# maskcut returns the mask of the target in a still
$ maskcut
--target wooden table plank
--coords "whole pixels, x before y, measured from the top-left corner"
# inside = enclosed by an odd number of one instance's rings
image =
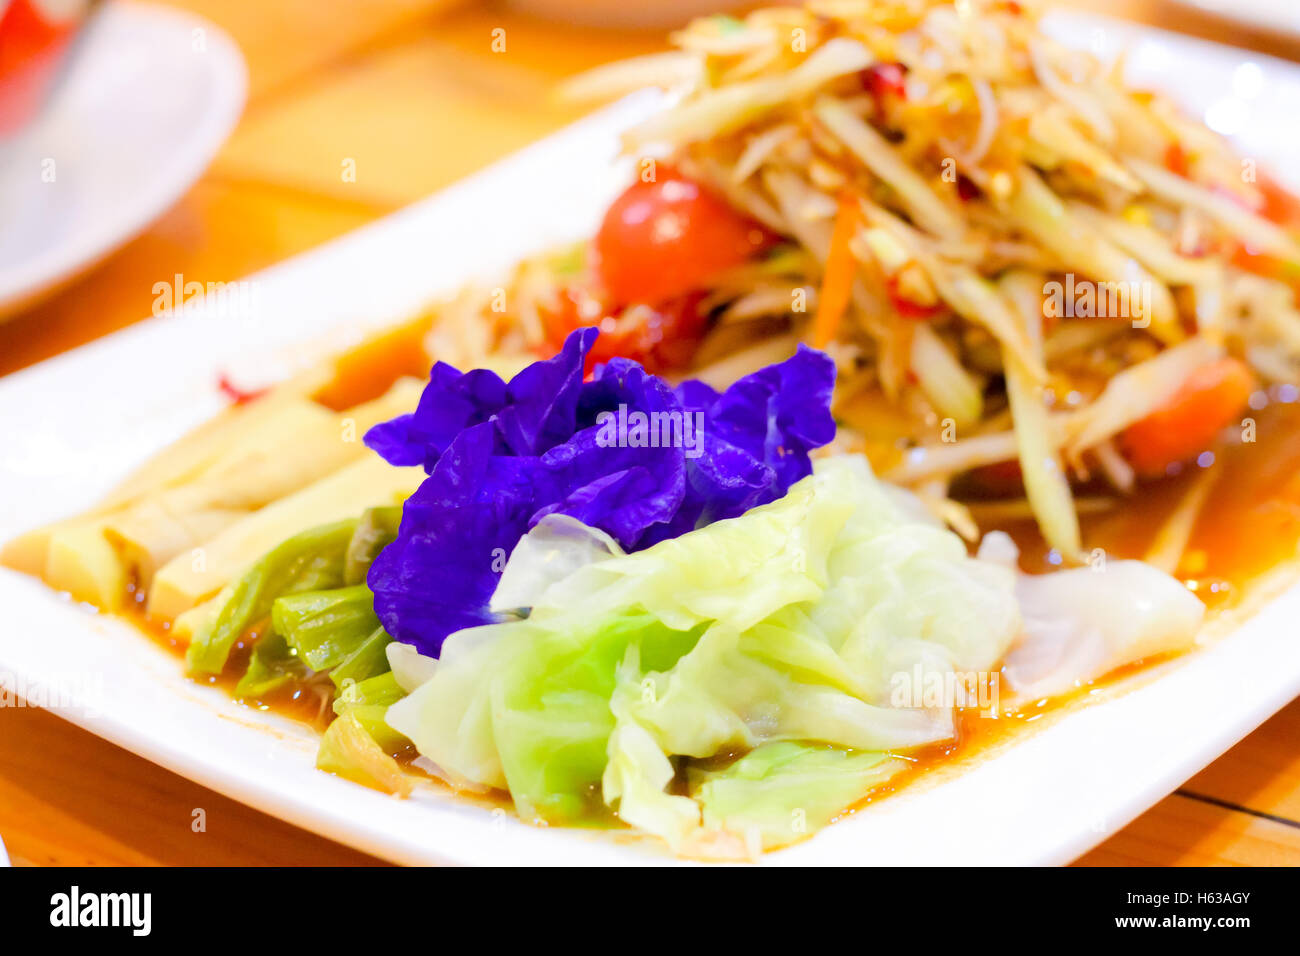
[[[15,864],[71,866],[94,865],[374,865],[381,861],[275,819],[201,787],[91,735],[47,712],[23,707],[7,707],[0,714],[0,832]],[[201,809],[206,830],[195,832],[195,813]]]
[[[318,195],[353,200],[387,208],[404,206],[570,123],[591,108],[560,105],[552,93],[556,80],[604,62],[663,48],[659,35],[616,32],[597,34],[533,20],[502,17],[494,11],[473,8],[447,16],[436,32],[391,45],[381,53],[349,64],[291,99],[278,99],[247,117],[212,167],[212,175],[226,180],[280,183]],[[504,29],[505,53],[493,52],[493,29]],[[356,179],[343,177],[343,163],[352,160]]]
[[[1288,825],[1177,794],[1164,800],[1117,834],[1077,861],[1080,866],[1294,866],[1300,863],[1300,824]]]
[[[250,103],[257,104],[271,94],[294,95],[293,83],[306,78],[310,88],[324,70],[345,59],[361,55],[389,37],[432,28],[446,11],[462,4],[465,0],[370,0],[323,5],[320,0],[274,0],[270,2],[245,2],[241,0],[162,0],[169,5],[187,9],[222,27],[240,47],[249,69]]]
[[[1187,782],[1180,790],[1189,794],[1203,796],[1264,814],[1284,818],[1300,826],[1300,700],[1293,702],[1218,760]]]

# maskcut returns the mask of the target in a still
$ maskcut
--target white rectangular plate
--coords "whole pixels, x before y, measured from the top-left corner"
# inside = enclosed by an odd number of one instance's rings
[[[658,97],[645,94],[622,102],[424,202],[308,254],[251,277],[252,305],[224,315],[217,309],[157,319],[0,381],[0,539],[87,507],[142,458],[216,411],[223,403],[214,385],[220,370],[253,381],[304,360],[302,341],[344,344],[368,326],[398,318],[472,277],[489,277],[529,251],[588,233],[629,172],[615,160],[617,131],[655,106]],[[392,799],[314,770],[315,734],[289,721],[233,704],[219,690],[187,682],[175,657],[127,625],[62,599],[33,579],[0,569],[0,681],[40,699],[70,721],[196,781],[315,832],[393,860],[407,863],[614,864],[674,862],[654,844],[599,833],[535,828],[429,787],[407,802]],[[1115,831],[1237,741],[1300,691],[1300,647],[1292,627],[1300,612],[1300,589],[1288,592],[1231,635],[1162,669],[1159,678],[1113,700],[1069,712],[1048,727],[955,773],[880,801],[796,847],[767,856],[767,863],[1040,864],[1066,862]],[[1051,22],[1060,37],[1108,52],[1131,41],[1133,80],[1167,90],[1195,112],[1235,123],[1244,154],[1284,173],[1297,150],[1300,68],[1266,58],[1089,17],[1061,16]]]

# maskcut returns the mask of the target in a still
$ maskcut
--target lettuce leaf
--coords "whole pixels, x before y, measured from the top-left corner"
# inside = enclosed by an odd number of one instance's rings
[[[278,598],[272,606],[272,622],[275,633],[282,636],[313,671],[324,671],[339,665],[357,650],[378,629],[378,621],[373,611],[371,594],[363,584],[331,590],[300,592]]]
[[[185,659],[190,674],[219,674],[224,669],[231,650],[245,632],[268,616],[276,599],[283,595],[302,591],[335,588],[343,583],[345,555],[357,524],[356,520],[347,520],[302,532],[288,539],[258,560],[237,580],[222,590],[211,602],[215,613],[202,615],[201,624],[192,636]]]

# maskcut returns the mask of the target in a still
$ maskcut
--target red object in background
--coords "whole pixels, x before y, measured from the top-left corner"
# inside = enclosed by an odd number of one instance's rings
[[[1294,235],[1300,235],[1300,200],[1270,177],[1261,174],[1256,184],[1263,197],[1263,208],[1257,211],[1265,218],[1275,223]],[[1300,296],[1300,270],[1283,260],[1257,251],[1239,243],[1232,256],[1233,264],[1247,271],[1290,284]]]
[[[236,405],[242,405],[252,401],[267,393],[269,389],[264,387],[252,390],[243,389],[232,382],[227,373],[221,372],[218,377],[218,388],[224,394]]]
[[[772,243],[773,237],[763,227],[735,210],[727,201],[693,181],[660,164],[655,182],[634,182],[611,205],[593,242],[596,276],[615,308],[630,304],[661,305],[701,287],[723,271],[738,266]]]
[[[0,0],[0,137],[11,135],[37,114],[51,88],[73,36],[84,17],[87,6],[84,2],[63,3],[38,0]]]

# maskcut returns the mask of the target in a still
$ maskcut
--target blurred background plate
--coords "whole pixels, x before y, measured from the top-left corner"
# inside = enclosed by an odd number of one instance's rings
[[[0,237],[0,320],[68,281],[149,225],[197,179],[238,120],[246,92],[246,70],[238,48],[216,27],[196,16],[152,5],[125,2],[106,4],[85,27],[62,83],[46,110],[16,138],[0,143],[0,208],[5,211]]]
[[[1300,0],[1173,0],[1180,6],[1193,7],[1251,28],[1300,39]]]

